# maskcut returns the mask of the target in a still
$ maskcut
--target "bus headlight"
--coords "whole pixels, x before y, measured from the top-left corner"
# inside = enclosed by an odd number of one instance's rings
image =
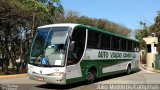
[[[48,75],[52,76],[60,76],[64,75],[64,72],[55,72]]]

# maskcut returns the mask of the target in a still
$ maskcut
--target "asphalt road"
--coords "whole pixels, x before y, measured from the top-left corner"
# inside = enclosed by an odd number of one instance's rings
[[[133,73],[129,75],[121,74],[109,76],[102,78],[97,79],[94,84],[86,84],[85,82],[81,82],[68,85],[64,86],[60,85],[46,84],[45,82],[41,82],[35,81],[28,79],[28,76],[24,76],[12,78],[6,78],[0,79],[0,82],[1,86],[0,90],[2,89],[14,90],[47,90],[64,89],[81,90],[91,90],[104,89],[108,89],[108,86],[113,84],[114,85],[140,85],[145,84],[152,85],[154,84],[159,85],[155,90],[159,90],[160,89],[160,73],[154,73],[144,70],[140,70],[138,71]],[[111,88],[113,88],[112,85]]]

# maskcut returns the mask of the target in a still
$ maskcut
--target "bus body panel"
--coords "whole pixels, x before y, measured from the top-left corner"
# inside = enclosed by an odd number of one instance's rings
[[[98,77],[102,77],[107,75],[111,75],[115,74],[122,73],[126,72],[127,68],[125,67],[127,67],[129,63],[135,62],[137,60],[129,60],[131,61],[122,60],[125,61],[118,64],[113,63],[117,61],[113,60],[114,61],[109,60],[83,60],[81,63],[82,72],[83,76],[82,74],[83,77],[81,78],[85,79],[87,71],[92,67],[96,67],[97,74],[96,75],[97,79]],[[136,70],[140,67],[135,66],[137,67],[132,66],[132,65],[131,63],[132,68],[132,72],[134,70]]]
[[[86,53],[81,63],[81,66],[82,70],[86,68],[86,69],[91,66],[92,66],[96,67],[97,71],[97,77],[100,77],[105,75],[103,74],[114,72],[119,72],[117,73],[124,72],[126,71],[129,64],[131,64],[131,69],[138,69],[139,67],[139,59],[140,57],[138,52],[129,52],[115,51],[109,50],[93,49],[88,49],[87,48]],[[87,72],[83,72],[85,73]],[[86,74],[82,74],[84,75]]]
[[[67,66],[66,69],[66,79],[70,79],[75,78],[82,77],[82,75],[81,68],[79,63],[76,64]]]
[[[80,65],[80,63],[78,63],[76,64],[67,66],[66,69],[66,84],[69,84],[82,81],[85,80],[84,77],[84,75],[82,75],[82,69]]]

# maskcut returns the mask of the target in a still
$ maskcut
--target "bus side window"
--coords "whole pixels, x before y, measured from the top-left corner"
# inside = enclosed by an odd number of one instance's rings
[[[110,49],[111,45],[110,44],[111,40],[111,36],[110,35],[102,34],[101,37],[101,43],[100,41],[101,45],[101,49]]]
[[[90,48],[97,48],[95,49],[100,48],[100,42],[99,44],[100,40],[98,39],[101,39],[100,35],[101,37],[100,33],[92,30],[88,30],[88,38],[87,47]]]
[[[119,50],[119,39],[116,37],[112,36],[112,40],[113,42],[111,44],[113,50]]]
[[[121,39],[121,49],[122,51],[126,51],[126,40],[125,39]]]

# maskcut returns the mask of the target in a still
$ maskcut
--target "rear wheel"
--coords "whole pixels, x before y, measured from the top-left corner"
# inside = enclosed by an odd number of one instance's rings
[[[92,69],[88,71],[86,77],[88,83],[93,83],[96,77],[96,71],[93,69]]]
[[[127,70],[126,74],[127,72],[127,74],[131,74],[131,65],[128,65]]]

